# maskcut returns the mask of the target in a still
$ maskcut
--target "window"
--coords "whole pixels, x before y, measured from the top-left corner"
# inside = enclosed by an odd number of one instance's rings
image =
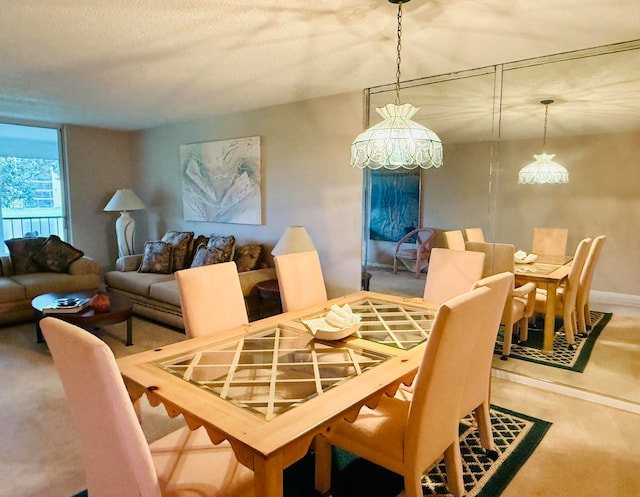
[[[2,222],[0,229],[2,240],[32,235],[41,236],[57,235],[64,240],[68,239],[66,227],[65,194],[66,187],[60,154],[60,130],[55,128],[10,124],[0,124],[0,215]],[[7,253],[7,246],[2,242],[0,253]]]

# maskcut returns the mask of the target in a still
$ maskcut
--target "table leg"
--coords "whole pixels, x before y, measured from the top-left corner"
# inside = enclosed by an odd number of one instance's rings
[[[330,490],[331,483],[332,445],[327,439],[319,435],[314,438],[315,456],[315,489],[322,495],[326,495]]]
[[[130,346],[133,344],[132,341],[132,317],[127,318],[127,335],[126,346]]]
[[[544,333],[542,353],[546,355],[553,355],[553,344],[555,332],[555,308],[556,294],[558,285],[554,282],[547,282],[547,296],[544,323]]]
[[[254,458],[254,483],[255,497],[283,497],[283,460],[281,454],[275,454],[267,459],[257,455]]]

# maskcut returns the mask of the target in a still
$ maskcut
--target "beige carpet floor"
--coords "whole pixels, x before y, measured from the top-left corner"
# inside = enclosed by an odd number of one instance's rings
[[[576,399],[496,378],[493,389],[493,399],[496,404],[548,420],[554,423],[541,445],[503,493],[503,497],[557,495],[592,497],[607,495],[640,495],[640,479],[637,475],[640,467],[640,415]],[[0,453],[0,497],[68,497],[85,488],[83,469],[63,391],[45,344],[36,344],[33,323],[0,328],[0,437],[3,449]],[[134,346],[124,346],[125,325],[120,323],[95,332],[112,347],[117,357],[184,339],[184,334],[141,319],[134,319]],[[169,419],[162,407],[153,408],[143,402],[143,428],[150,441],[182,424],[181,418]]]

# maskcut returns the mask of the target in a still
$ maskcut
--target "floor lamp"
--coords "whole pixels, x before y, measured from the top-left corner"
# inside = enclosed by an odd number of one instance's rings
[[[145,209],[145,205],[133,191],[129,189],[119,189],[115,193],[103,210],[106,211],[120,211],[120,216],[116,221],[116,230],[118,249],[118,257],[134,254],[134,244],[135,222],[128,211]]]

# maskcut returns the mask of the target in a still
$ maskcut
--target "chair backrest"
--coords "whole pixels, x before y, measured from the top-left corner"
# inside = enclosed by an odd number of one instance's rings
[[[423,296],[424,300],[438,305],[455,296],[468,291],[472,283],[482,277],[485,254],[480,252],[455,250],[439,248],[432,249]]]
[[[427,242],[433,242],[435,233],[435,230],[431,228],[420,228],[415,230],[417,245],[422,246]]]
[[[512,244],[477,242],[471,242],[467,241],[465,244],[467,251],[471,251],[484,252],[485,258],[482,277],[484,277],[503,272],[509,272],[513,273],[515,270],[515,263],[514,258],[515,248]]]
[[[224,330],[240,326],[248,323],[247,311],[237,269],[235,262],[225,262],[181,270],[174,273],[179,289],[181,306],[186,335],[190,338],[214,334]]]
[[[65,390],[82,452],[86,474],[89,494],[93,497],[139,497],[160,497],[160,489],[150,451],[112,352],[104,342],[83,329],[53,317],[46,317],[39,322]]]
[[[553,228],[535,227],[533,231],[533,236],[531,253],[539,255],[553,255],[562,256],[566,255],[566,249],[568,233],[568,230],[564,228]]]
[[[474,362],[471,367],[469,376],[465,383],[465,394],[463,398],[461,415],[465,415],[477,407],[486,397],[490,382],[492,360],[495,343],[506,305],[514,286],[514,275],[510,272],[502,272],[480,279],[472,284],[471,289],[486,287],[493,289],[500,296],[502,303],[498,316],[498,320],[491,340],[487,340],[477,344],[477,356],[472,357]],[[476,332],[475,324],[472,324],[472,331]],[[486,375],[478,374],[486,370]]]
[[[593,240],[579,280],[579,287],[577,299],[578,303],[583,303],[589,300],[589,295],[591,287],[593,276],[595,272],[595,268],[600,256],[601,251],[606,239],[605,235],[596,236]]]
[[[274,260],[280,291],[282,306],[284,312],[297,310],[327,301],[327,295],[319,257],[317,251],[302,252],[275,256]]]
[[[482,228],[477,227],[475,228],[465,228],[465,234],[467,242],[485,242],[484,232]]]
[[[504,302],[504,295],[489,287],[482,287],[457,296],[441,305],[436,314],[416,380],[405,435],[405,460],[417,461],[416,467],[426,467],[436,460],[453,443],[452,436],[456,438],[462,403],[465,393],[467,379],[474,374],[485,377],[490,374],[485,368],[488,361],[482,355],[488,354],[490,358]]]
[[[461,230],[452,230],[443,232],[443,235],[446,247],[449,249],[458,250],[465,250],[465,243],[463,234]]]
[[[577,304],[576,303],[581,275],[589,252],[592,241],[592,238],[585,238],[579,242],[571,264],[571,268],[569,272],[563,295],[563,305],[573,307]]]

